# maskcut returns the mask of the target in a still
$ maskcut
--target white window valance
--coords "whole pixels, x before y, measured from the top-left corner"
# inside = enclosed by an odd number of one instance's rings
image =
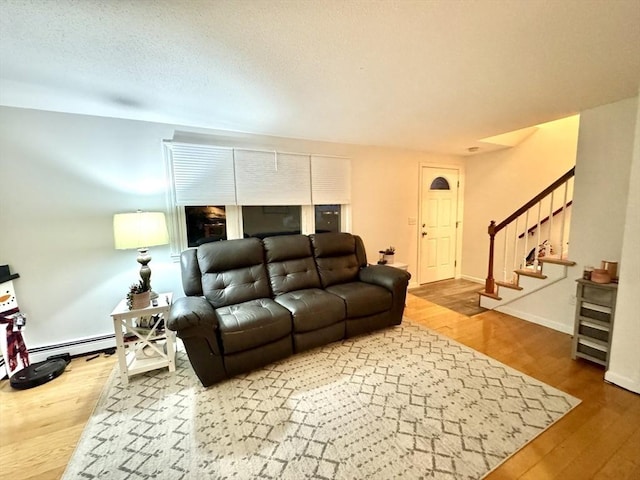
[[[237,199],[238,205],[267,205],[306,205],[311,204],[311,179],[309,155],[295,154],[250,150],[234,149],[234,159],[236,174]]]
[[[311,155],[311,162],[312,188],[312,200],[314,205],[331,204],[349,204],[351,201],[351,161],[347,158],[322,156],[318,155]]]
[[[349,204],[351,200],[351,164],[349,158],[299,153],[285,153],[272,151],[241,149],[203,144],[194,144],[166,141],[168,165],[173,194],[173,203],[177,206],[238,205],[256,206],[295,205]]]
[[[236,205],[236,188],[233,157],[233,149],[206,145],[175,143],[168,143],[167,147],[169,151],[170,159],[171,176],[176,204],[181,206],[232,205]]]

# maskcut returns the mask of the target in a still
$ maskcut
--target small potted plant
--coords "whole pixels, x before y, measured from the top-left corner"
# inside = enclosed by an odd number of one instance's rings
[[[394,264],[395,247],[391,246],[385,250],[385,260],[386,258],[388,264]]]
[[[142,281],[137,282],[139,283],[135,283],[130,286],[126,297],[127,299],[127,305],[130,310],[135,310],[145,308],[149,306],[150,302],[150,290],[144,285]]]
[[[380,250],[379,252],[381,255],[381,257],[377,264],[393,264],[394,262],[395,247],[391,246],[383,250]]]

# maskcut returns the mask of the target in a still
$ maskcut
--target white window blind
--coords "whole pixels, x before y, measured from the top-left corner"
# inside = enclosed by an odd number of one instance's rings
[[[234,151],[236,177],[237,199],[238,205],[270,206],[277,205],[306,205],[311,204],[311,187],[310,164],[308,155],[246,150],[238,149]]]
[[[230,205],[236,205],[236,190],[234,172],[233,149],[204,145],[172,143],[168,145],[171,155],[171,163],[176,204],[181,206]]]
[[[350,159],[346,158],[321,156],[322,155],[311,155],[311,162],[312,184],[312,200],[314,205],[333,204],[349,204],[351,201],[351,164]]]

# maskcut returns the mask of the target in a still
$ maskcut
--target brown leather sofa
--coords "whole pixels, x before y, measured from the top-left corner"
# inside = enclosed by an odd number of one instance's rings
[[[292,354],[363,333],[401,323],[410,273],[387,266],[367,264],[366,254],[360,237],[346,233],[321,233],[313,235],[288,235],[262,239],[252,238],[207,243],[181,254],[182,282],[186,297],[177,299],[171,307],[166,324],[182,339],[194,370],[204,386],[286,357]]]

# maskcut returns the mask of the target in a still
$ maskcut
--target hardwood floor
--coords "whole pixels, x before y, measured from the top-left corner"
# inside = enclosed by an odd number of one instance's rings
[[[508,479],[536,480],[553,479],[640,479],[640,396],[603,382],[603,368],[585,361],[570,360],[570,336],[493,311],[469,317],[409,294],[405,314],[407,318],[437,331],[581,399],[581,404],[490,474],[487,480]],[[102,388],[115,363],[115,356],[101,357],[88,362],[83,357],[74,359],[62,376],[47,384],[25,391],[12,390],[7,380],[0,382],[0,470],[3,478],[36,479],[59,479],[84,427],[94,408]]]
[[[79,439],[85,424],[91,415],[104,385],[116,361],[116,355],[108,357],[102,355],[88,362],[85,357],[74,358],[61,376],[43,385],[27,390],[16,390],[11,387],[8,380],[1,380],[0,385],[0,470],[2,478],[56,480],[61,477]]]

